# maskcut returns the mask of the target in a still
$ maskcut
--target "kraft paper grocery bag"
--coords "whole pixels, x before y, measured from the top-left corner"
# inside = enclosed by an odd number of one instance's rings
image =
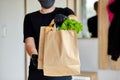
[[[55,27],[51,30],[52,29],[47,29],[46,27],[45,32],[44,40],[45,38],[44,47],[44,54],[43,67],[44,75],[49,76],[64,76],[75,75],[79,75],[80,73],[80,59],[79,54],[77,35],[75,31],[73,30],[60,30],[58,31]]]
[[[44,48],[45,34],[45,29],[47,28],[48,31],[50,31],[52,27],[50,26],[42,26],[40,30],[40,33],[39,44],[38,57],[38,69],[43,69],[43,63],[44,61],[43,62],[44,54]],[[47,32],[47,31],[46,30],[46,32]]]

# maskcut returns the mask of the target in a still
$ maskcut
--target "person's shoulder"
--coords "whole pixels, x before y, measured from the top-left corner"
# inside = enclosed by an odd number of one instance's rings
[[[61,7],[56,7],[55,12],[64,12],[65,10],[65,8]]]
[[[63,10],[68,11],[69,10],[73,10],[68,7],[64,7],[63,9],[62,7]]]
[[[71,8],[67,7],[63,8],[67,10],[69,10],[67,9],[71,10]]]
[[[30,16],[35,15],[40,11],[33,11],[35,12],[30,12],[25,15],[26,16]]]
[[[70,8],[66,7],[56,7],[56,10],[72,10]]]
[[[56,7],[55,11],[60,11],[64,9],[65,8],[60,7]]]

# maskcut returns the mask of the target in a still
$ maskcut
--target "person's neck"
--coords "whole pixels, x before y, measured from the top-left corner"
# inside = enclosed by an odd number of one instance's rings
[[[55,7],[52,7],[48,9],[43,8],[39,11],[43,14],[45,14],[53,12],[55,9]]]

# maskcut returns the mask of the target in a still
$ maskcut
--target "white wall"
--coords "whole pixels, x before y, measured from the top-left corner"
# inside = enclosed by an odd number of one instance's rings
[[[120,71],[116,70],[108,70],[110,69],[106,70],[101,70],[97,67],[99,67],[99,52],[98,39],[79,39],[79,48],[80,52],[81,64],[81,71],[91,71],[99,73],[98,74],[98,80],[120,80],[120,76],[118,75],[120,75]]]
[[[84,71],[95,71],[93,72],[97,71],[98,67],[98,39],[79,39],[79,43],[78,41],[80,54],[81,64],[81,70]]]
[[[23,37],[23,32],[22,34],[23,26],[24,9],[24,0],[0,0],[0,80],[24,80],[24,54],[23,41],[22,43]]]

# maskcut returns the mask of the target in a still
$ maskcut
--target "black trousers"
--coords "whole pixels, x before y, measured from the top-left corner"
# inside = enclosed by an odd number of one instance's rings
[[[70,76],[62,76],[60,77],[61,76],[57,77],[56,76],[54,77],[44,76],[43,71],[44,70],[39,70],[32,65],[32,61],[31,63],[30,61],[29,72],[28,80],[72,80],[72,77]]]

